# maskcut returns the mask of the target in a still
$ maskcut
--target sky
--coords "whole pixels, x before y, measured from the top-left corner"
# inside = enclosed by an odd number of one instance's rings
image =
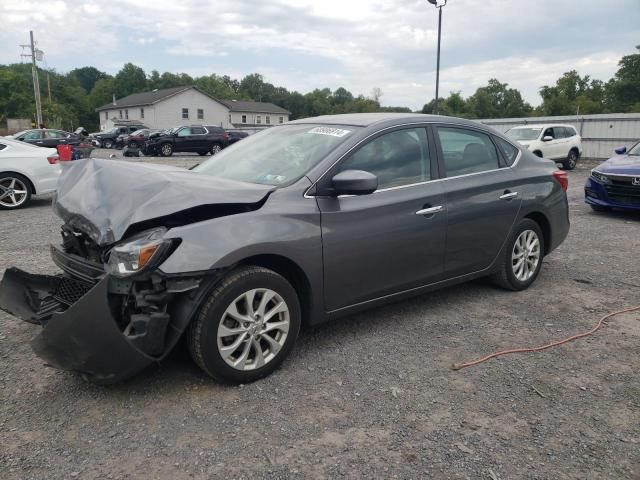
[[[153,69],[196,76],[214,73],[238,78],[258,71],[269,83],[305,93],[317,88],[344,87],[354,93],[369,96],[374,88],[382,89],[381,104],[389,106],[407,106],[416,110],[435,96],[437,9],[425,0],[111,0],[96,1],[66,0],[0,0],[0,64],[20,62],[21,44],[28,43],[30,28],[45,56],[46,66],[64,73],[76,67],[91,65],[114,75],[127,61],[143,67],[148,74]],[[553,84],[561,74],[572,69],[596,79],[608,80],[615,72],[621,56],[637,52],[634,47],[640,43],[640,0],[449,0],[443,10],[440,91],[441,97],[458,90],[466,97],[493,77],[519,90],[532,105],[540,104],[539,87]]]

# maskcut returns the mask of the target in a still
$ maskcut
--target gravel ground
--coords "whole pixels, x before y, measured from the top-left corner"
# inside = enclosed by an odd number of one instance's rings
[[[198,370],[182,345],[158,368],[152,368],[124,384],[101,388],[84,382],[79,376],[45,367],[27,344],[39,329],[0,312],[0,479],[257,478],[285,479],[294,478],[625,479],[640,478],[640,314],[628,314],[614,318],[597,335],[542,353],[504,357],[458,372],[449,366],[501,348],[534,345],[591,328],[601,314],[640,303],[637,254],[640,249],[640,215],[618,213],[596,214],[582,203],[582,185],[594,163],[584,162],[570,175],[571,232],[565,243],[546,260],[539,280],[527,291],[511,294],[479,281],[414,298],[305,331],[289,360],[269,378],[241,387],[218,386]],[[49,199],[41,199],[26,210],[0,213],[0,269],[13,265],[35,272],[54,272],[46,244],[58,241],[58,220],[51,214]],[[160,161],[188,166],[202,159],[194,155]],[[112,152],[97,151],[99,157]]]

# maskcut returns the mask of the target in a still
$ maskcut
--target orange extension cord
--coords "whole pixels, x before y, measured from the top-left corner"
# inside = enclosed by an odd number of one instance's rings
[[[567,343],[571,341],[591,335],[601,328],[606,319],[622,314],[640,310],[640,306],[634,307],[610,313],[602,317],[592,329],[586,332],[574,335],[564,339],[535,347],[527,348],[519,348],[500,351],[496,352],[469,362],[452,364],[452,369],[457,370],[476,365],[486,361],[490,359],[505,355],[516,353],[536,352]]]

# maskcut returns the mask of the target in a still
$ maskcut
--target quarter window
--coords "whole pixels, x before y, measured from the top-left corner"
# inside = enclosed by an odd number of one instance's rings
[[[187,108],[182,108],[182,118],[184,119],[188,119],[189,117],[189,109]]]
[[[339,166],[339,171],[352,170],[364,170],[374,174],[378,177],[378,188],[381,189],[423,182],[431,179],[430,162],[426,132],[425,128],[414,128],[394,131],[380,136],[371,141],[359,149]]]
[[[491,170],[499,168],[499,164],[497,152],[494,145],[491,141],[489,135],[471,130],[457,128],[441,127],[437,127],[438,134],[442,150],[447,177],[463,175]]]
[[[497,145],[499,150],[501,151],[509,166],[513,165],[514,162],[517,157],[519,150],[515,147],[501,138],[497,137],[493,137]]]
[[[204,110],[202,109],[197,109],[197,118],[200,119],[204,119]]]

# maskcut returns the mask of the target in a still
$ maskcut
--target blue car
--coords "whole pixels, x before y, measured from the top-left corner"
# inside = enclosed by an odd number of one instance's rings
[[[607,211],[615,208],[640,211],[640,141],[628,150],[625,146],[615,150],[616,155],[592,170],[591,175],[587,180],[585,186],[585,201],[594,211]]]

